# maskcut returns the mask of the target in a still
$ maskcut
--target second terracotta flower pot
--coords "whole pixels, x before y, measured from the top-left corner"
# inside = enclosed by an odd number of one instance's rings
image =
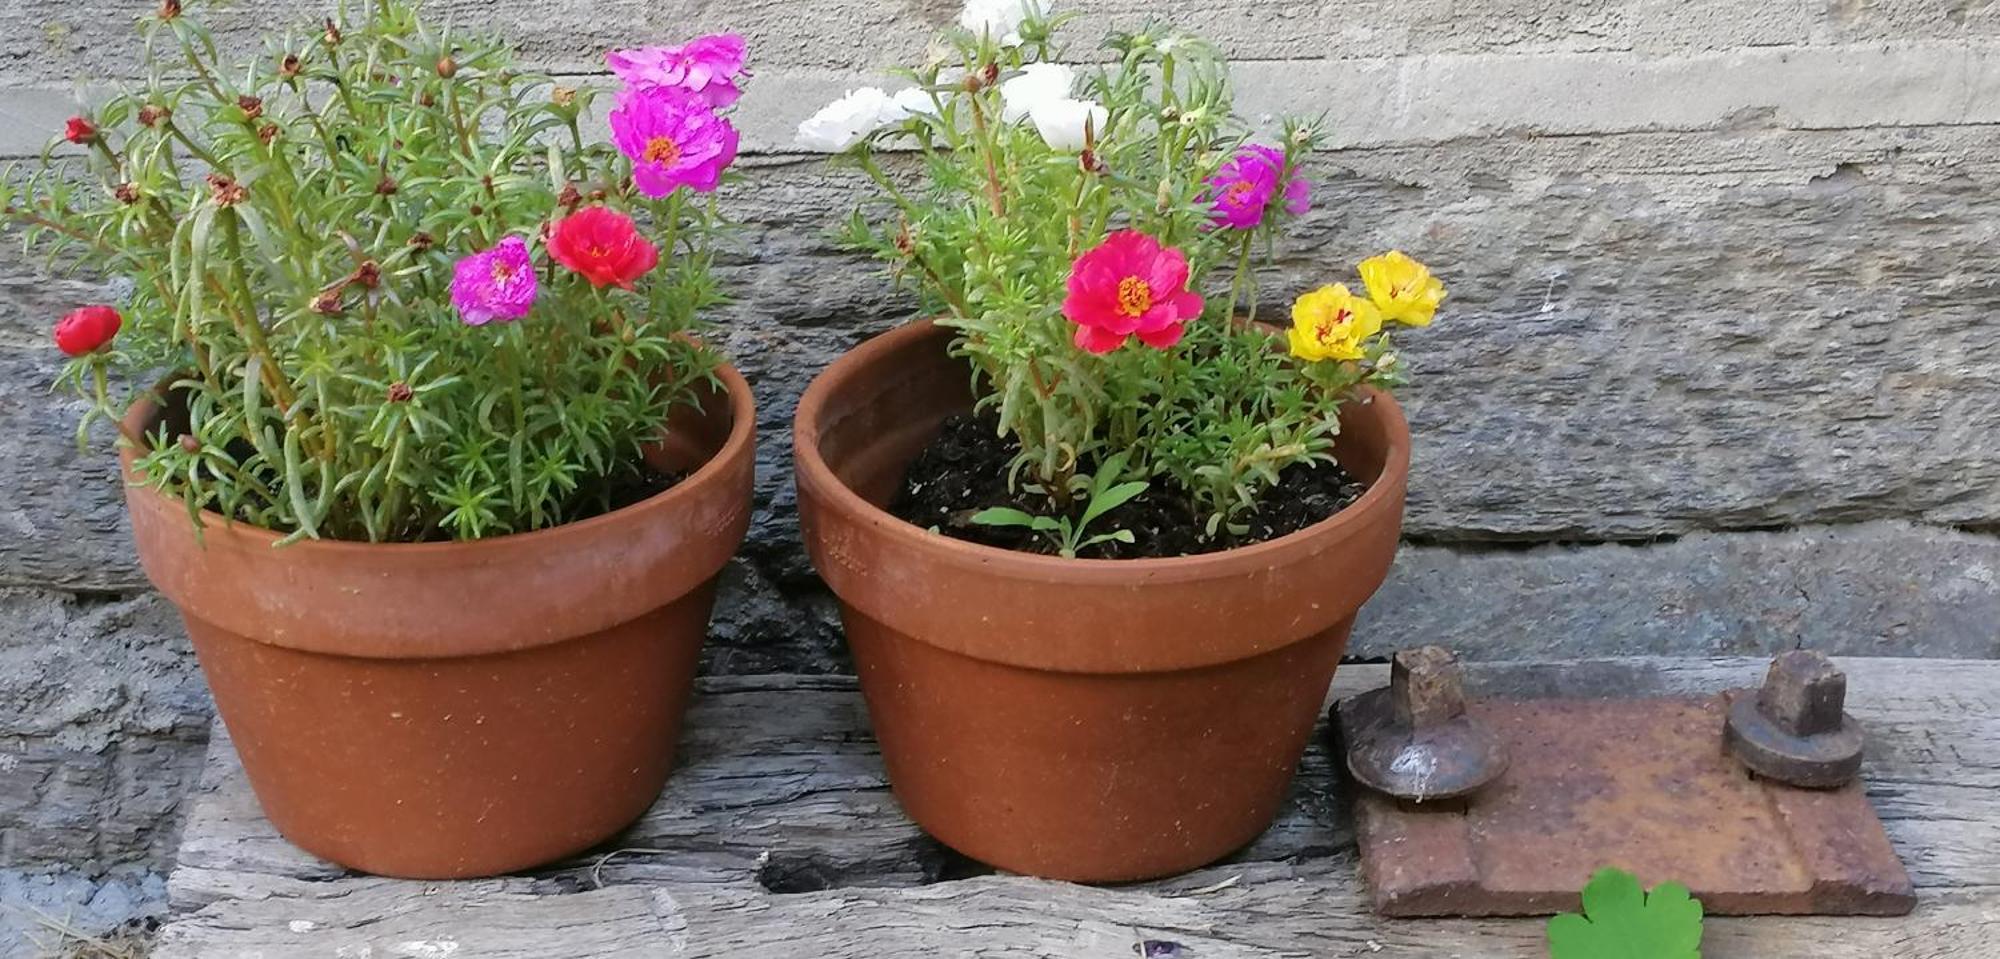
[[[914,821],[962,853],[1011,871],[1077,881],[1128,881],[1168,875],[1213,862],[1255,838],[1275,816],[1318,715],[1356,613],[1385,577],[1399,541],[1410,438],[1400,408],[1387,394],[1369,393],[1347,407],[1336,455],[1369,489],[1353,506],[1310,528],[1270,542],[1203,556],[1147,560],[1071,560],[1006,551],[947,538],[901,521],[880,508],[897,494],[908,466],[950,417],[973,404],[964,362],[947,354],[950,332],[925,322],[880,336],[842,357],[809,387],[796,414],[795,443],[802,521],[812,561],[842,602],[845,625],[894,792]]]
[[[310,541],[274,548],[277,535],[207,513],[199,537],[183,504],[143,486],[129,487],[127,500],[140,557],[151,580],[181,611],[218,707],[264,811],[283,836],[314,855],[369,873],[408,878],[459,878],[513,872],[582,851],[619,831],[651,806],[668,776],[712,606],[715,577],[747,531],[753,471],[754,418],[750,391],[740,375],[726,366],[718,374],[726,389],[672,422],[667,441],[647,457],[658,468],[689,473],[677,486],[622,510],[543,531],[464,543],[372,544]],[[142,432],[164,414],[143,403],[126,420]]]

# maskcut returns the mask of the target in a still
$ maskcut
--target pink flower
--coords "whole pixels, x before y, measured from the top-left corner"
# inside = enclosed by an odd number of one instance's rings
[[[720,34],[701,37],[679,47],[651,47],[609,52],[606,57],[608,66],[632,89],[661,87],[681,89],[700,96],[712,107],[719,108],[733,104],[741,96],[735,80],[748,74],[744,69],[747,49],[744,38],[733,34]]]
[[[457,262],[451,288],[452,300],[466,324],[477,326],[496,320],[515,320],[526,316],[533,307],[538,291],[538,279],[525,241],[517,236],[508,236],[491,249],[465,257]]]
[[[664,197],[683,184],[698,192],[714,191],[724,170],[736,158],[739,135],[733,126],[714,112],[702,98],[674,87],[632,87],[621,93],[619,105],[608,115],[616,144],[634,163],[634,179],[641,192],[650,197]]]
[[[1243,230],[1253,229],[1263,224],[1271,201],[1280,192],[1281,178],[1285,209],[1292,215],[1302,215],[1309,207],[1310,183],[1295,173],[1288,178],[1284,177],[1284,152],[1276,147],[1254,144],[1246,146],[1222,165],[1218,172],[1207,181],[1209,189],[1207,201],[1212,205],[1214,226]]]
[[[1080,348],[1099,355],[1119,348],[1134,333],[1149,346],[1164,349],[1180,341],[1185,323],[1199,316],[1204,305],[1202,296],[1187,289],[1190,266],[1180,250],[1164,247],[1152,237],[1130,229],[1111,234],[1103,243],[1079,256],[1073,265],[1061,311],[1078,326],[1074,340]]]

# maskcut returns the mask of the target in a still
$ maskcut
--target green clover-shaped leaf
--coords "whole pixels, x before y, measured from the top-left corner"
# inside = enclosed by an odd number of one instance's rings
[[[1548,937],[1551,959],[1699,959],[1704,909],[1682,884],[1662,883],[1647,894],[1633,875],[1608,867],[1595,873],[1582,892],[1584,914],[1561,914],[1548,922]]]

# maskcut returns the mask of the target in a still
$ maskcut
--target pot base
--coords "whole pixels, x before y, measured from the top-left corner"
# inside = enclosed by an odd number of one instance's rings
[[[714,593],[710,585],[659,611],[598,634],[514,652],[449,660],[361,659],[298,651],[236,636],[192,617],[184,617],[215,700],[265,814],[289,841],[318,857],[371,874],[408,879],[455,879],[515,872],[582,852],[619,832],[651,807],[671,770]]]
[[[1349,637],[1349,623],[1262,656],[1201,669],[1115,676],[1050,672],[980,661],[898,635],[881,624],[850,611],[846,629],[894,793],[908,815],[933,837],[973,859],[1012,872],[1077,882],[1110,883],[1160,878],[1208,865],[1250,843],[1267,828],[1281,806]]]

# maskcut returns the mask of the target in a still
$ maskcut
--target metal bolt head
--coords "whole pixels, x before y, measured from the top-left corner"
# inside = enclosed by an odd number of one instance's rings
[[[1797,736],[1809,736],[1836,731],[1842,723],[1846,686],[1846,676],[1822,654],[1814,651],[1794,650],[1775,659],[1758,694],[1758,708],[1776,724]]]
[[[1745,767],[1762,777],[1801,788],[1828,789],[1844,786],[1858,774],[1863,758],[1864,738],[1860,725],[1843,712],[1846,676],[1820,653],[1794,650],[1775,659],[1760,690],[1732,692],[1725,729],[1725,743]]]
[[[1393,661],[1390,686],[1344,700],[1336,706],[1335,718],[1344,743],[1348,770],[1358,783],[1388,795],[1416,803],[1465,797],[1501,776],[1509,761],[1502,741],[1468,712],[1461,669],[1453,653],[1436,646],[1398,652]]]

